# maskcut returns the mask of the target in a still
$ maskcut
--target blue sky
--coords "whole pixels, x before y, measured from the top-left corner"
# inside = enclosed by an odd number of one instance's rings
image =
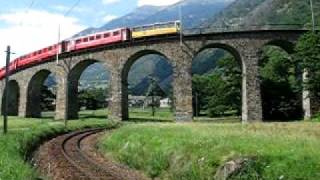
[[[60,23],[61,29],[61,38],[63,39],[69,37],[78,32],[88,27],[96,27],[101,26],[111,20],[129,13],[139,6],[148,5],[170,5],[178,2],[180,0],[80,0],[80,3],[75,7],[71,13],[64,17],[65,13],[79,0],[2,0],[0,8],[0,64],[1,66],[5,64],[5,55],[3,52],[7,45],[11,45],[13,50],[16,54],[11,59],[52,44],[56,42],[58,38],[58,28]]]

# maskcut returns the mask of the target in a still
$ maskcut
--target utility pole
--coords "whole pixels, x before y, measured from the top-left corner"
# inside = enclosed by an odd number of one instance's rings
[[[155,94],[155,90],[156,84],[154,77],[152,77],[150,78],[151,82],[151,89],[152,87],[151,91],[152,105],[152,115],[154,118],[155,114],[155,96],[154,98]]]
[[[57,46],[56,61],[57,66],[59,63],[59,56],[60,50],[62,47],[61,48],[59,44],[60,42],[61,30],[61,26],[59,23],[58,28],[58,35]]]
[[[313,6],[313,0],[310,0],[311,15],[312,17],[312,31],[315,32],[315,18]]]
[[[198,117],[199,115],[199,105],[198,98],[198,94],[199,93],[195,92],[195,112],[196,110],[195,116]]]
[[[7,46],[6,55],[6,66],[5,70],[6,68],[5,83],[5,103],[3,111],[4,122],[3,123],[3,130],[4,134],[7,134],[7,129],[8,115],[7,110],[8,112],[8,104],[9,100],[8,102],[9,92],[9,87],[8,85],[10,72],[9,71],[9,67],[11,51],[10,46]]]
[[[147,98],[151,96],[151,101],[152,115],[154,118],[155,114],[155,110],[156,112],[155,106],[156,106],[155,102],[156,88],[157,84],[156,86],[156,81],[154,77],[151,75],[148,77],[149,79],[150,84],[147,92],[146,95]]]

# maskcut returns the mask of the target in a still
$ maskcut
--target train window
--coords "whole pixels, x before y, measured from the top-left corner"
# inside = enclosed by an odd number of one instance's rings
[[[170,28],[172,26],[169,24],[165,24],[164,23],[163,28]]]
[[[175,26],[179,28],[180,28],[180,24],[181,26],[180,22],[177,22]]]
[[[100,35],[96,35],[96,39],[101,39],[101,35],[99,34]]]
[[[162,25],[161,24],[157,24],[154,26],[155,28],[156,29],[162,28]]]
[[[106,38],[110,37],[110,33],[105,33],[104,36],[104,38]]]
[[[52,46],[51,45],[48,49],[50,52],[52,50]]]
[[[81,43],[81,39],[77,39],[76,41],[76,45],[77,44]]]
[[[41,54],[43,52],[40,50],[36,53]]]
[[[34,51],[33,56],[36,56],[37,54],[37,52],[35,52]]]
[[[118,31],[114,32],[113,31],[113,36],[117,36],[121,33]]]
[[[88,38],[84,38],[83,41],[84,42],[88,42]]]
[[[95,37],[94,36],[90,36],[89,39],[91,41],[95,39]]]
[[[148,30],[146,31],[151,30],[153,29],[153,26],[148,26],[143,28],[145,29],[143,30]]]

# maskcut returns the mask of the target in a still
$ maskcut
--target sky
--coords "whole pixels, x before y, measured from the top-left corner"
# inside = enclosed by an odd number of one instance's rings
[[[7,45],[10,45],[13,53],[11,56],[11,60],[25,54],[55,43],[58,41],[58,30],[60,25],[61,33],[61,39],[67,38],[89,27],[98,27],[103,25],[111,20],[129,13],[139,6],[148,5],[153,5],[157,6],[170,5],[178,2],[181,0],[0,0],[1,4],[0,9],[0,66],[5,66],[5,52]]]

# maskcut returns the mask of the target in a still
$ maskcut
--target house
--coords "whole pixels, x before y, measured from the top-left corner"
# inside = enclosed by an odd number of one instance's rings
[[[169,108],[170,107],[172,103],[170,99],[169,98],[165,98],[161,100],[160,101],[160,108]]]

